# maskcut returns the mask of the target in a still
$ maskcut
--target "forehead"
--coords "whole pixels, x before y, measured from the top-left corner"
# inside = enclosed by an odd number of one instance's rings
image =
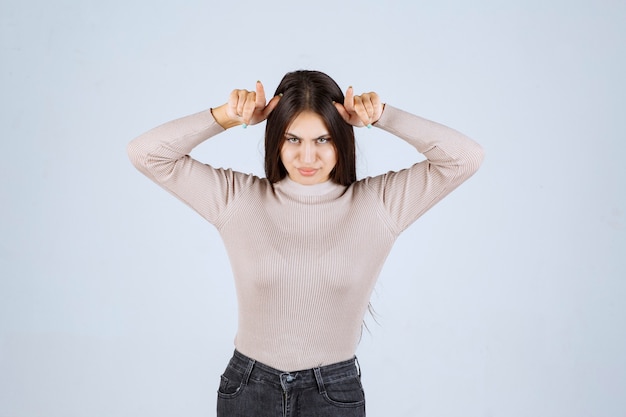
[[[325,120],[317,113],[308,110],[300,113],[295,117],[287,127],[286,132],[287,133],[299,136],[301,135],[317,137],[320,135],[324,135],[328,134],[328,129]]]

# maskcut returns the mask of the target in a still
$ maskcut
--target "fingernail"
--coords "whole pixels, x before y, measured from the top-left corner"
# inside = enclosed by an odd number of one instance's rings
[[[245,129],[249,126],[245,123],[242,124],[243,129]]]
[[[369,130],[370,129],[372,128],[372,124],[371,123],[366,126]]]
[[[283,93],[279,93],[278,95],[279,97],[283,97]]]

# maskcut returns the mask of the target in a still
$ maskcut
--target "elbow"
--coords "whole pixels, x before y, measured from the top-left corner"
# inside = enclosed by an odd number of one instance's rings
[[[471,153],[470,164],[472,169],[472,173],[475,173],[479,169],[483,162],[485,157],[485,152],[483,147],[477,144],[476,145],[474,149]]]
[[[126,150],[128,156],[130,161],[137,169],[142,170],[146,168],[146,164],[147,156],[146,152],[143,150],[138,138],[128,143]]]
[[[137,170],[158,183],[158,179],[165,179],[172,173],[176,161],[164,156],[160,147],[156,147],[150,142],[145,140],[144,136],[140,136],[127,144],[126,150],[130,161]]]
[[[462,155],[459,161],[459,165],[461,176],[466,179],[470,177],[478,171],[484,160],[484,149],[478,144],[474,143],[474,146],[465,150]]]

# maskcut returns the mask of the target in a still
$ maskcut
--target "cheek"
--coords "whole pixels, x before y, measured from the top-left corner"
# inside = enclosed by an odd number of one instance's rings
[[[325,159],[328,163],[332,163],[332,165],[335,165],[337,162],[337,154],[335,149],[333,148],[332,148],[328,150],[325,155]]]
[[[289,150],[288,147],[283,146],[280,151],[279,155],[280,159],[283,163],[284,164],[292,159],[292,154]]]

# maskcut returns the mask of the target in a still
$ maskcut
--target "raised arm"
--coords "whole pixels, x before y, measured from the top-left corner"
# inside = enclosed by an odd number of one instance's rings
[[[215,169],[190,157],[189,153],[199,144],[231,127],[244,124],[255,124],[265,120],[280,98],[276,97],[266,104],[262,83],[257,82],[255,91],[235,90],[231,93],[228,102],[221,106],[171,121],[148,131],[130,142],[127,148],[129,157],[134,166],[148,177],[197,211],[213,224],[237,191],[254,178],[228,170]]]
[[[396,172],[392,172],[370,179],[368,183],[381,197],[385,206],[397,224],[400,231],[404,229],[476,172],[483,161],[483,149],[479,144],[458,131],[393,107],[387,104],[383,113],[375,126],[395,135],[408,142],[427,158],[409,168]]]
[[[363,183],[379,197],[396,226],[398,232],[403,230],[430,208],[475,173],[483,160],[483,150],[476,142],[459,132],[443,125],[420,117],[382,103],[377,94],[372,92],[355,96],[352,87],[347,90],[344,103],[334,103],[345,121],[357,127],[378,127],[408,142],[427,158],[426,160],[415,164],[411,167],[403,170],[365,179]]]

